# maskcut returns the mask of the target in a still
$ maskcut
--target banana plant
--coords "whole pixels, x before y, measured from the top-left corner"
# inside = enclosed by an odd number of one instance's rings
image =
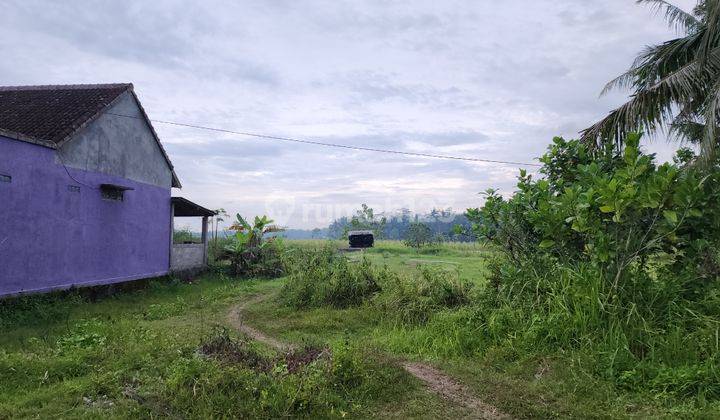
[[[231,263],[236,274],[240,274],[251,270],[252,266],[259,263],[263,256],[263,251],[273,242],[275,238],[266,238],[266,234],[284,231],[281,227],[274,225],[274,221],[265,216],[260,217],[256,216],[252,225],[244,218],[240,214],[236,214],[236,220],[229,229],[235,231],[234,240],[225,249],[230,255]]]

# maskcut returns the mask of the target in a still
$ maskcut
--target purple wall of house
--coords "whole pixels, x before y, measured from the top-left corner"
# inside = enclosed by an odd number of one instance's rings
[[[75,285],[104,284],[157,276],[167,273],[169,268],[170,226],[170,189],[137,182],[118,177],[68,168],[69,173],[84,185],[80,185],[70,177],[63,166],[56,162],[55,150],[7,138],[0,136],[0,175],[12,176],[11,183],[0,182],[0,295],[65,288]],[[103,200],[99,188],[100,183],[116,184],[135,188],[125,192],[124,201]],[[79,192],[70,191],[70,185],[81,187]]]

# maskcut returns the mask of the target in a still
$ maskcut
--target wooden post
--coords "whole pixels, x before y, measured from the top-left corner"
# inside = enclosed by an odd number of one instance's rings
[[[204,255],[203,256],[203,261],[206,266],[208,263],[208,217],[204,216],[202,220],[202,239]]]

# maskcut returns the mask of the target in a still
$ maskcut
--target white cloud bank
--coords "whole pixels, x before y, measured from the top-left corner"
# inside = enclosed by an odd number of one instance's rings
[[[631,1],[509,0],[498,2],[454,1],[246,1],[233,3],[214,1],[83,1],[65,2],[18,0],[3,4],[0,73],[2,84],[36,84],[132,82],[151,118],[360,146],[529,162],[541,154],[554,135],[571,137],[625,99],[621,93],[597,99],[604,83],[624,70],[642,47],[673,36],[662,20]],[[183,183],[182,195],[207,206],[250,215],[268,213],[290,227],[316,227],[366,202],[388,212],[404,206],[421,212],[436,207],[461,209],[481,203],[477,193],[493,186],[511,192],[517,167],[378,154],[239,137],[156,124]],[[667,160],[675,146],[657,141],[647,147]],[[693,1],[679,2],[689,9]]]

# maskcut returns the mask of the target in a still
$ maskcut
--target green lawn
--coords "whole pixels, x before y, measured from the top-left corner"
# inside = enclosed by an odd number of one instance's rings
[[[385,320],[367,306],[339,309],[323,308],[297,311],[284,306],[275,299],[285,280],[236,280],[210,273],[190,284],[167,280],[153,282],[147,287],[93,300],[73,293],[0,302],[0,418],[15,418],[238,417],[336,417],[457,418],[468,413],[428,391],[397,365],[399,359],[420,360],[436,365],[468,386],[479,398],[516,417],[567,417],[590,418],[627,417],[720,417],[717,403],[693,403],[626,393],[582,372],[585,360],[567,355],[527,356],[507,348],[489,349],[481,354],[457,354],[453,340],[468,340],[467,336],[445,328],[442,319],[462,316],[463,309],[442,311],[425,324],[410,327]],[[226,318],[232,305],[261,296],[267,297],[245,309],[247,323],[267,334],[291,343],[330,346],[334,358],[330,367],[317,362],[299,373],[284,372],[282,364],[263,372],[200,354],[200,345],[217,332],[219,326],[230,326]],[[485,257],[493,252],[477,244],[446,245],[435,251],[415,252],[396,242],[380,242],[375,249],[349,255],[353,259],[368,257],[374,262],[412,275],[420,264],[432,264],[458,273],[459,277],[479,285],[484,284]],[[269,358],[278,357],[272,349],[250,342],[248,350]],[[289,243],[301,247],[322,246],[318,240]]]
[[[384,355],[375,355],[365,350],[349,349],[367,378],[358,387],[360,391],[336,392],[337,381],[313,377],[327,372],[318,368],[296,375],[281,372],[261,376],[247,369],[221,365],[219,373],[214,371],[216,363],[198,354],[199,345],[220,326],[228,326],[227,315],[232,305],[259,295],[276,293],[283,280],[232,280],[211,273],[190,284],[168,280],[156,281],[141,290],[120,292],[94,301],[73,293],[0,302],[0,418],[117,418],[180,417],[195,418],[218,417],[277,417],[281,415],[296,417],[365,417],[378,415],[394,418],[441,416],[446,412],[461,416],[464,411],[427,392],[400,368],[386,361]],[[275,351],[255,344],[261,353],[272,355]],[[336,348],[348,347],[342,342]]]
[[[461,279],[475,283],[483,283],[485,276],[485,266],[486,258],[494,253],[486,246],[476,243],[446,243],[436,247],[430,247],[417,250],[407,247],[400,241],[388,241],[382,240],[376,242],[376,246],[366,250],[348,253],[349,258],[356,260],[366,256],[374,263],[380,265],[386,265],[391,269],[413,274],[418,266],[424,264],[438,267],[458,273]],[[303,240],[288,241],[289,244],[303,248],[317,248],[328,245],[340,248],[347,246],[347,241]]]

